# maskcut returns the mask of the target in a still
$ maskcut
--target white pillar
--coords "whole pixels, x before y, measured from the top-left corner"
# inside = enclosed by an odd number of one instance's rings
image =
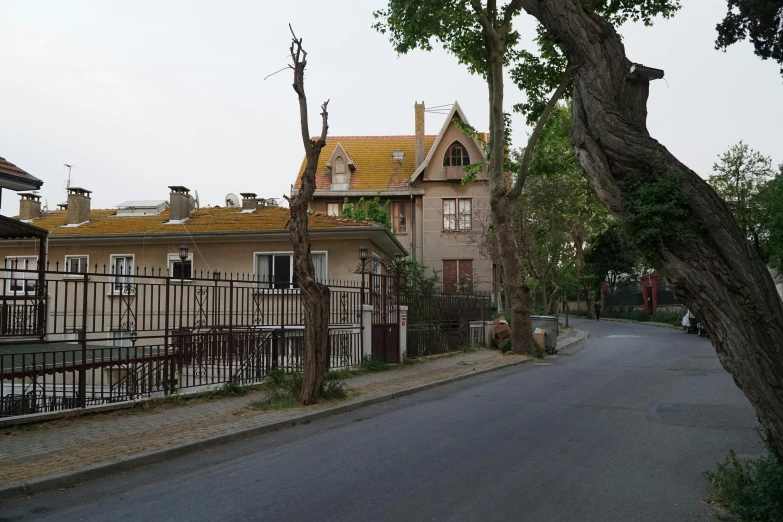
[[[362,333],[363,351],[362,356],[363,358],[370,357],[372,353],[372,314],[374,309],[373,305],[364,304],[362,307],[362,319],[363,329]]]
[[[404,305],[398,306],[399,312],[399,362],[402,363],[407,350],[407,320],[408,306]]]

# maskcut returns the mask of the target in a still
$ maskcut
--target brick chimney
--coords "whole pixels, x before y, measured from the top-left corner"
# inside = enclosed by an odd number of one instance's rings
[[[21,193],[19,217],[20,220],[30,220],[38,218],[41,216],[41,204],[40,200],[41,196],[31,193]]]
[[[83,223],[89,220],[90,214],[91,196],[90,198],[91,191],[82,188],[72,187],[67,188],[67,223],[72,225]]]
[[[422,103],[415,103],[415,165],[417,169],[423,162],[425,158],[425,105],[423,101]]]
[[[257,194],[255,193],[246,192],[244,193],[239,193],[242,197],[242,211],[249,210],[253,210],[257,209],[258,205]]]
[[[189,193],[189,189],[183,186],[169,186],[170,191],[170,199],[169,203],[170,207],[170,212],[169,221],[181,221],[187,219],[189,215],[191,203],[191,199]]]

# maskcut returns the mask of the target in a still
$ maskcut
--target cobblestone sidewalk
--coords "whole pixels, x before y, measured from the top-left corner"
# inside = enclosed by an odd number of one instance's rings
[[[206,401],[175,407],[154,406],[57,420],[46,423],[3,428],[0,434],[0,486],[79,469],[133,455],[241,431],[290,419],[294,420],[303,414],[334,407],[336,403],[327,403],[281,411],[264,412],[247,409],[246,404],[263,398],[263,392],[257,391],[242,397]],[[487,350],[434,359],[420,364],[399,367],[389,371],[364,375],[347,380],[348,385],[359,394],[339,404],[359,403],[367,399],[416,387],[449,378],[525,360],[523,356],[501,355],[495,351]]]

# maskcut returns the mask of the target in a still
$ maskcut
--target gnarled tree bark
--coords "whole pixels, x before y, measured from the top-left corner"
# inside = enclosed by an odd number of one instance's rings
[[[783,458],[783,306],[766,267],[740,230],[725,203],[705,181],[676,158],[649,134],[646,123],[649,82],[629,77],[631,62],[627,59],[621,39],[612,26],[585,7],[583,0],[519,0],[519,5],[535,18],[563,44],[574,72],[573,89],[573,128],[571,140],[583,168],[601,200],[613,214],[620,216],[629,216],[627,175],[640,172],[651,181],[673,172],[679,175],[680,191],[691,220],[690,229],[696,232],[689,241],[661,245],[655,255],[658,260],[656,268],[665,275],[674,293],[706,324],[721,363],[754,406],[770,447],[779,458]]]
[[[307,101],[304,89],[304,73],[307,53],[302,49],[302,40],[296,38],[292,30],[292,42],[290,51],[293,62],[294,80],[293,87],[298,96],[300,113],[301,134],[306,156],[306,165],[301,180],[300,190],[289,199],[290,211],[289,224],[293,249],[293,258],[294,270],[299,286],[304,312],[305,329],[304,334],[304,350],[303,383],[298,399],[301,404],[307,405],[317,401],[327,367],[329,302],[329,288],[324,284],[316,280],[314,266],[312,261],[308,225],[308,205],[311,200],[316,187],[315,180],[316,169],[321,150],[325,146],[328,128],[327,100],[321,107],[322,125],[320,137],[316,140],[310,137],[307,109]]]

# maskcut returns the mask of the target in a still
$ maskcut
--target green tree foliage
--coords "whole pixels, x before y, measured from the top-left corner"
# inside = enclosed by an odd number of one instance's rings
[[[382,205],[378,196],[369,201],[365,201],[363,197],[355,204],[349,203],[347,197],[344,201],[341,217],[374,222],[393,230],[393,226],[389,214],[389,201]]]
[[[437,272],[432,270],[431,275],[428,267],[412,260],[405,260],[401,262],[400,273],[405,284],[403,288],[408,296],[428,296],[441,291],[441,280]]]
[[[716,42],[716,49],[721,49],[725,51],[727,47],[749,38],[754,47],[755,54],[764,60],[771,59],[781,64],[781,74],[783,74],[783,0],[728,0],[728,11],[723,21],[717,25],[718,36]]]
[[[780,165],[777,175],[760,188],[758,198],[763,209],[761,227],[766,247],[765,251],[768,264],[783,274],[783,165]]]
[[[546,312],[552,312],[558,297],[575,290],[574,286],[591,286],[592,275],[582,270],[581,246],[589,237],[597,235],[607,227],[608,213],[598,200],[586,179],[570,144],[569,135],[571,128],[570,107],[561,104],[555,108],[547,121],[536,145],[525,190],[521,196],[519,206],[518,242],[519,256],[532,290],[536,291],[536,306]]]
[[[760,190],[773,175],[771,159],[763,156],[741,141],[719,157],[719,161],[713,165],[714,174],[710,176],[708,181],[720,196],[725,200],[743,232],[759,252],[763,256],[763,233],[762,228],[764,219],[765,209],[759,196]]]
[[[598,282],[605,281],[609,284],[610,291],[614,292],[618,290],[618,284],[623,282],[623,278],[629,276],[633,279],[636,273],[637,257],[634,251],[626,237],[619,223],[613,221],[604,232],[592,238],[591,244],[585,255],[587,271],[593,274]]]

